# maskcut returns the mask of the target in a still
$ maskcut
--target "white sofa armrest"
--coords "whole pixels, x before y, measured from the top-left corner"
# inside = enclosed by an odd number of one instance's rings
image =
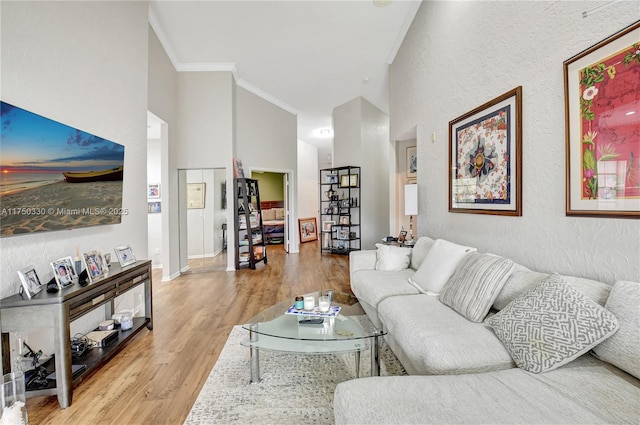
[[[376,262],[377,259],[376,254],[377,250],[362,250],[358,251],[352,251],[349,253],[349,257],[350,277],[357,271],[362,270],[375,270]]]

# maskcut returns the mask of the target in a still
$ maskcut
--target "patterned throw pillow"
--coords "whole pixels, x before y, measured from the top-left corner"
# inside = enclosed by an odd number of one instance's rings
[[[441,302],[449,306],[472,322],[482,322],[496,298],[512,272],[514,265],[513,261],[495,255],[475,253],[469,253],[460,263],[453,274],[444,287],[439,297]]]
[[[506,347],[518,367],[534,373],[540,373],[552,370],[570,362],[588,351],[615,333],[618,328],[618,322],[613,314],[596,303],[562,279],[559,275],[554,273],[534,288],[515,299],[500,312],[486,320]]]

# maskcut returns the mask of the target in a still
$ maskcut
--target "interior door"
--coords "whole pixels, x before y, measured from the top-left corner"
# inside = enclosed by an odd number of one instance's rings
[[[289,184],[288,173],[283,173],[283,184],[285,217],[284,224],[284,248],[285,252],[289,252],[290,243],[289,224],[290,216],[289,193]]]

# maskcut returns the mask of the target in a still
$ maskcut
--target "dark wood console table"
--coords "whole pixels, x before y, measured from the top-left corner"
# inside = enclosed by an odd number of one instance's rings
[[[111,265],[108,276],[85,286],[76,283],[55,293],[49,293],[44,289],[30,300],[18,294],[0,300],[0,324],[2,335],[2,358],[3,374],[11,371],[11,352],[9,340],[9,332],[27,332],[33,329],[46,328],[53,330],[54,340],[54,361],[57,380],[52,380],[49,387],[27,392],[27,396],[57,395],[60,406],[65,408],[71,405],[73,388],[79,384],[83,376],[93,372],[122,349],[129,340],[145,326],[150,330],[153,328],[152,303],[152,283],[151,260],[137,262],[122,268],[116,263]],[[118,338],[103,347],[95,347],[83,355],[80,361],[87,366],[80,375],[74,377],[72,371],[70,323],[87,313],[101,306],[105,306],[106,317],[110,319],[114,311],[114,302],[115,298],[141,285],[144,287],[145,317],[134,318],[133,327],[129,330],[119,330]]]

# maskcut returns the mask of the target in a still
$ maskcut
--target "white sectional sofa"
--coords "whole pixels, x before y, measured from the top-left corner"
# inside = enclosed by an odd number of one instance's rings
[[[410,376],[362,378],[338,384],[334,396],[334,415],[337,424],[409,423],[468,424],[519,423],[545,424],[568,423],[619,423],[640,424],[640,283],[621,281],[612,286],[588,279],[532,271],[509,260],[449,242],[422,237],[412,249],[379,245],[378,250],[356,251],[350,254],[351,286],[371,320],[387,331],[386,340]]]

